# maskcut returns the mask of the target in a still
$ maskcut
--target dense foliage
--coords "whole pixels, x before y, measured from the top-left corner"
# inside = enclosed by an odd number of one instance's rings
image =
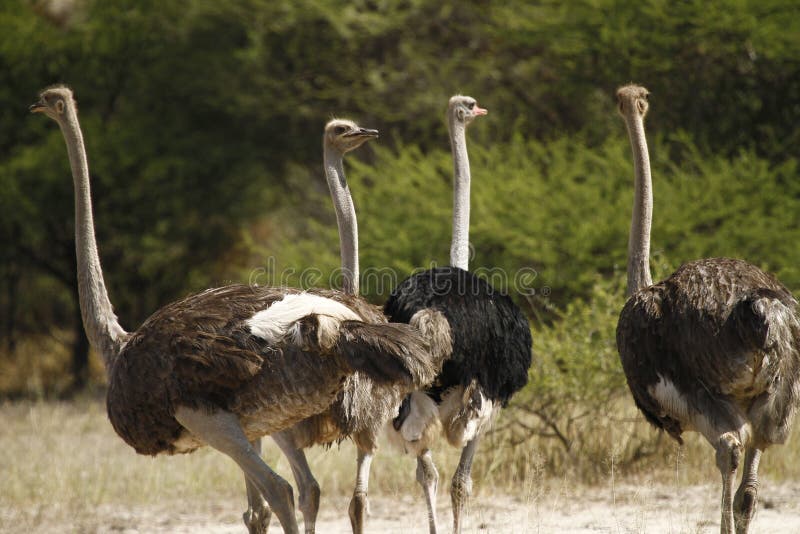
[[[352,117],[383,132],[377,145],[350,156],[347,167],[360,218],[363,268],[388,268],[393,275],[387,283],[365,283],[364,291],[378,302],[411,269],[447,262],[451,198],[451,165],[443,116],[446,99],[456,91],[473,95],[491,112],[469,131],[473,176],[473,265],[501,278],[537,324],[557,325],[590,295],[598,277],[619,278],[624,267],[632,172],[624,126],[615,111],[614,88],[633,79],[653,91],[648,123],[655,182],[654,252],[675,262],[712,254],[743,257],[778,274],[792,289],[800,284],[797,213],[800,194],[796,148],[800,142],[800,22],[793,2],[625,2],[617,0],[475,2],[301,0],[166,1],[10,0],[0,10],[0,364],[9,367],[55,345],[70,345],[78,385],[86,378],[85,345],[76,305],[72,191],[63,140],[54,123],[26,113],[41,88],[58,81],[71,84],[77,97],[89,155],[100,251],[111,296],[124,326],[134,328],[155,308],[186,292],[234,280],[268,281],[285,270],[319,269],[313,281],[322,285],[339,260],[333,215],[321,171],[320,138],[323,122],[332,115]],[[31,384],[3,384],[3,391],[24,390]]]
[[[619,118],[617,135],[594,148],[577,136],[545,142],[515,138],[505,143],[487,146],[472,141],[469,149],[472,168],[472,201],[470,241],[475,251],[470,265],[518,298],[520,305],[527,305],[532,318],[551,319],[573,299],[588,297],[597,277],[624,279],[628,227],[630,220],[633,175],[630,151],[623,121]],[[800,196],[798,160],[791,158],[776,166],[746,150],[732,157],[702,154],[683,136],[650,140],[655,200],[652,253],[655,266],[665,257],[680,262],[701,257],[726,256],[743,258],[775,274],[790,287],[800,286],[800,227],[795,222]],[[452,196],[452,166],[450,152],[439,148],[423,155],[417,147],[401,146],[395,150],[376,145],[371,163],[352,161],[347,171],[359,215],[363,291],[380,302],[396,284],[368,275],[376,265],[399,281],[416,269],[448,262]],[[261,225],[287,229],[280,235],[264,241],[272,245],[257,247],[263,261],[281,271],[297,265],[314,265],[325,282],[338,266],[336,226],[329,196],[322,190],[309,206],[301,224],[291,224],[297,214],[297,207],[263,216]],[[306,179],[323,181],[316,170]],[[300,274],[289,279],[300,284]]]

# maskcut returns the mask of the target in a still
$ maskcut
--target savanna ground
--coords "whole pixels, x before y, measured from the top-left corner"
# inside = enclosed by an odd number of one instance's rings
[[[0,406],[0,471],[3,480],[0,495],[0,532],[194,532],[227,533],[245,532],[240,519],[245,504],[241,474],[230,460],[207,448],[187,456],[151,458],[138,456],[113,433],[99,399],[83,399],[69,403],[43,402],[6,402]],[[512,451],[516,458],[525,454],[531,461],[523,477],[510,477],[500,468],[510,449],[493,434],[486,437],[475,465],[475,490],[465,532],[666,532],[673,533],[716,532],[719,528],[719,484],[709,447],[691,439],[684,449],[675,448],[652,464],[657,467],[622,474],[615,468],[612,452],[603,468],[606,476],[588,485],[578,469],[567,469],[559,476],[545,472],[536,441],[525,442]],[[414,479],[415,461],[395,455],[384,447],[373,464],[370,489],[371,511],[367,529],[372,532],[427,532],[425,505]],[[800,483],[794,478],[798,446],[795,438],[789,445],[768,450],[763,467],[764,475],[753,533],[800,532]],[[351,445],[345,444],[328,452],[318,448],[309,452],[310,464],[321,485],[323,493],[318,532],[350,532],[346,511],[353,482],[355,453]],[[442,479],[439,490],[439,517],[445,532],[450,530],[450,505],[447,487],[458,456],[449,449],[436,454]],[[267,439],[263,456],[283,476],[290,477],[289,466]],[[609,434],[596,437],[615,450]]]

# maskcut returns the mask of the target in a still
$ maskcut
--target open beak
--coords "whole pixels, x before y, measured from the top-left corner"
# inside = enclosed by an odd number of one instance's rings
[[[29,106],[29,111],[33,113],[39,112],[43,112],[44,111],[46,107],[42,101],[40,99],[40,101],[33,104]]]
[[[346,134],[345,137],[359,137],[374,138],[378,138],[379,134],[378,130],[372,129],[360,128],[357,130],[355,130]]]

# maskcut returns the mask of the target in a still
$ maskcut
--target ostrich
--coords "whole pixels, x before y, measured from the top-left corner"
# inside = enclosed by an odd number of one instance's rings
[[[135,333],[128,333],[119,325],[106,291],[94,235],[88,165],[72,92],[67,87],[57,86],[44,90],[30,111],[43,113],[57,122],[65,138],[74,181],[79,301],[87,337],[103,358],[109,381],[106,403],[109,419],[117,434],[138,453],[147,455],[187,453],[207,444],[232,458],[244,472],[249,486],[264,496],[287,533],[298,533],[291,486],[265,464],[252,444],[264,435],[280,431],[327,409],[340,393],[343,381],[357,370],[381,383],[403,384],[408,392],[432,379],[436,371],[423,338],[409,325],[387,325],[379,309],[353,296],[329,290],[303,292],[295,289],[235,285],[207,290],[165,306],[148,318]],[[345,131],[339,138],[340,146],[354,148],[375,135],[371,130]]]
[[[762,451],[770,445],[785,442],[800,396],[800,327],[796,302],[789,291],[773,277],[744,261],[725,258],[702,259],[685,264],[665,280],[653,285],[649,267],[650,230],[652,215],[652,187],[648,151],[644,131],[644,118],[648,108],[647,89],[630,84],[617,90],[618,105],[629,132],[635,168],[635,194],[628,253],[627,291],[629,298],[620,315],[616,336],[621,362],[636,404],[650,423],[664,430],[680,444],[683,430],[699,431],[716,450],[716,463],[722,475],[721,533],[746,533],[755,510],[758,489],[757,470]],[[734,479],[744,451],[744,466],[741,484],[733,497]]]
[[[313,533],[319,505],[320,488],[311,471],[302,449],[317,445],[328,445],[351,436],[358,450],[356,482],[349,510],[353,532],[363,532],[365,517],[368,509],[367,492],[371,460],[376,450],[380,433],[386,424],[395,414],[407,390],[395,384],[376,381],[366,374],[357,372],[348,376],[334,404],[327,410],[272,436],[287,458],[298,486],[299,509],[303,512],[305,533]],[[343,169],[343,158],[347,148],[338,142],[341,137],[360,131],[356,124],[349,120],[333,119],[326,125],[323,137],[323,151],[325,175],[334,204],[339,231],[341,263],[344,292],[355,297],[359,291],[358,237],[356,212]],[[437,371],[441,368],[442,361],[450,355],[451,342],[444,316],[434,310],[420,310],[409,323],[428,340]],[[245,523],[253,534],[267,532],[271,513],[268,505],[253,486],[248,483],[248,509],[244,516]],[[381,314],[374,321],[386,322],[385,317]]]
[[[450,98],[447,115],[454,166],[454,200],[453,233],[450,256],[451,266],[435,268],[410,276],[395,289],[383,309],[391,321],[408,322],[421,310],[435,310],[445,315],[452,339],[452,354],[433,383],[423,391],[414,392],[404,400],[400,414],[388,429],[391,441],[417,456],[417,479],[422,487],[428,508],[430,533],[437,532],[435,504],[439,476],[429,450],[441,427],[449,443],[463,450],[452,480],[451,491],[454,532],[460,533],[462,525],[462,513],[471,492],[471,465],[482,433],[501,406],[505,406],[513,394],[525,385],[532,357],[530,328],[526,317],[508,296],[497,291],[484,280],[467,271],[469,255],[468,247],[470,170],[466,145],[466,129],[475,117],[487,114],[472,97],[457,95]]]

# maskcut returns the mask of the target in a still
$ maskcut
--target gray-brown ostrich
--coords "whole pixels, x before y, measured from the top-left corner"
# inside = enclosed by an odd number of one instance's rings
[[[386,324],[378,309],[351,295],[325,290],[304,292],[292,289],[235,285],[207,290],[162,307],[135,332],[126,333],[115,316],[105,287],[94,235],[88,166],[74,100],[70,89],[60,86],[44,90],[30,111],[44,113],[58,123],[65,138],[74,181],[79,298],[84,326],[91,344],[102,354],[108,376],[107,412],[115,431],[141,455],[186,453],[208,444],[232,458],[241,467],[250,485],[267,499],[286,532],[298,533],[291,486],[266,465],[252,445],[261,436],[281,431],[328,408],[341,392],[343,382],[357,370],[380,382],[404,384],[409,391],[433,378],[435,370],[423,338],[410,326]],[[365,131],[344,133],[339,140],[342,146],[356,148],[375,133]]]
[[[406,389],[395,384],[376,381],[366,374],[357,372],[348,376],[334,404],[327,410],[272,436],[288,459],[298,487],[298,502],[304,518],[304,529],[307,534],[313,534],[319,505],[320,488],[311,471],[302,449],[317,445],[328,445],[351,436],[358,450],[356,482],[349,510],[353,533],[363,533],[368,506],[367,493],[371,460],[378,445],[378,438],[386,423],[396,415],[399,404],[407,393]],[[338,143],[342,136],[356,135],[360,128],[350,120],[333,119],[325,126],[323,138],[323,157],[325,174],[335,209],[340,239],[341,268],[344,292],[355,297],[359,292],[358,235],[356,213],[343,168],[343,159],[347,147]],[[421,310],[410,322],[428,341],[437,370],[441,369],[441,363],[450,353],[451,343],[445,317],[434,310]],[[245,515],[245,522],[253,534],[267,532],[270,515],[269,506],[248,483],[249,508]],[[372,318],[378,323],[387,321],[381,313]]]
[[[652,188],[649,158],[643,122],[648,108],[648,91],[642,87],[629,85],[617,90],[619,109],[627,124],[635,167],[635,194],[628,253],[628,300],[621,313],[617,329],[617,346],[630,389],[637,405],[650,423],[666,431],[680,443],[683,430],[699,431],[716,450],[716,463],[722,475],[721,533],[746,533],[755,510],[758,489],[757,470],[762,451],[770,445],[785,442],[800,394],[800,326],[796,302],[789,291],[773,277],[744,261],[724,258],[702,259],[685,264],[668,278],[653,285],[649,265],[650,230],[652,215]],[[742,479],[734,499],[733,484],[744,451],[744,469]]]
[[[443,314],[447,322],[441,336],[449,331],[452,341],[452,355],[445,362],[435,381],[422,391],[414,392],[404,402],[399,416],[387,430],[392,441],[417,457],[417,479],[422,487],[428,508],[429,532],[437,533],[436,496],[439,476],[433,461],[430,449],[442,429],[450,445],[462,449],[460,461],[453,476],[450,493],[453,510],[453,532],[460,533],[463,524],[462,516],[472,489],[471,467],[480,439],[495,414],[526,384],[532,357],[532,338],[527,318],[510,298],[468,270],[469,250],[470,172],[466,141],[466,129],[473,119],[486,113],[471,96],[456,95],[449,100],[447,116],[454,166],[454,206],[450,266],[434,268],[412,275],[398,285],[383,308],[391,321],[408,322],[424,310]]]

